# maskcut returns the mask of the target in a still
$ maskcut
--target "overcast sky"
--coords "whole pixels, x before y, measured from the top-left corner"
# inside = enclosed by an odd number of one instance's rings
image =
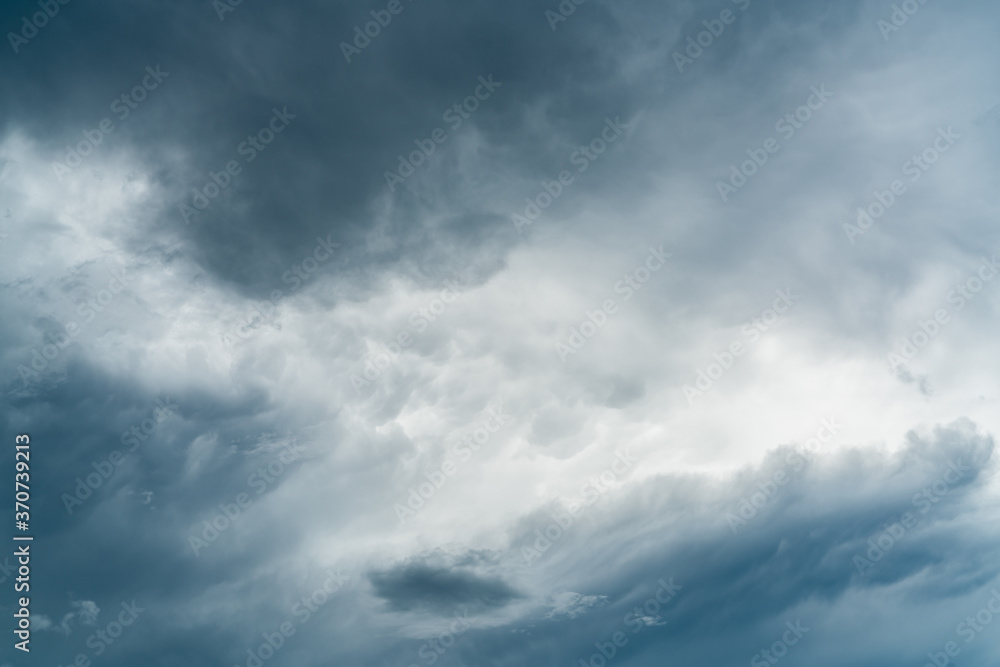
[[[1000,497],[992,449],[1000,426],[1000,235],[997,231],[1000,123],[996,6],[981,0],[799,0],[456,2],[451,1],[11,0],[0,11],[6,44],[0,48],[0,411],[6,442],[30,433],[32,448],[32,653],[13,650],[8,621],[0,665],[321,667],[763,665],[988,667],[1000,661]],[[0,613],[14,613],[13,547],[0,551]],[[13,495],[13,457],[5,457],[0,488]],[[14,525],[8,495],[0,515]]]

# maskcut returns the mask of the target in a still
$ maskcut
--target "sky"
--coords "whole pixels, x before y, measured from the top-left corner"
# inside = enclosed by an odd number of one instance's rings
[[[30,535],[30,591],[16,592],[18,540],[0,550],[0,610],[5,620],[0,665],[311,667],[719,666],[988,667],[1000,661],[1000,494],[993,446],[1000,427],[1000,233],[997,229],[1000,128],[998,8],[981,0],[472,1],[11,0],[0,9],[0,344],[0,420],[8,450],[0,467],[4,536]],[[30,527],[15,527],[16,436],[30,439]],[[30,643],[19,649],[14,616],[30,594]]]

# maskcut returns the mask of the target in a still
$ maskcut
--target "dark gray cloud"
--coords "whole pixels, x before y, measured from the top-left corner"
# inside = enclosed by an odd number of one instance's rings
[[[516,590],[499,578],[484,577],[455,565],[450,566],[414,559],[389,570],[373,572],[368,575],[376,596],[386,601],[391,609],[400,611],[423,610],[446,614],[453,611],[467,608],[475,610],[502,606],[521,596]]]
[[[604,8],[581,12],[576,27],[599,32],[606,46],[597,51],[568,34],[551,33],[533,3],[508,4],[501,13],[486,5],[409,5],[360,56],[347,63],[336,44],[351,37],[353,25],[371,20],[368,8],[308,1],[286,6],[243,5],[220,23],[208,2],[104,4],[83,11],[69,6],[14,61],[18,66],[4,80],[6,106],[5,125],[45,137],[51,160],[104,117],[111,116],[119,129],[107,137],[106,151],[136,147],[136,158],[163,190],[162,208],[134,230],[131,240],[136,250],[155,250],[157,238],[179,238],[184,251],[222,280],[266,294],[311,245],[315,236],[331,234],[349,249],[349,266],[361,268],[399,262],[415,276],[441,273],[440,262],[471,271],[462,255],[499,236],[485,231],[502,225],[477,223],[483,214],[446,199],[435,202],[401,187],[383,231],[394,243],[378,253],[366,247],[377,200],[388,194],[384,174],[436,128],[448,129],[452,145],[474,134],[505,152],[504,161],[533,159],[540,137],[546,144],[565,143],[607,114],[630,114],[636,94],[618,80],[621,64],[609,56],[614,43],[624,39]],[[192,192],[233,159],[243,162],[238,146],[268,123],[275,106],[297,117],[191,225],[185,225],[177,206],[192,202]],[[108,106],[142,80],[147,65],[159,65],[170,75],[124,120],[119,122]],[[475,92],[479,77],[492,74],[502,87],[455,131],[442,116],[450,108]],[[459,186],[458,165],[444,164],[439,187]],[[533,126],[525,111],[534,106],[550,107],[541,126]],[[107,35],[100,50],[81,34]],[[571,70],[579,85],[567,88],[563,77]],[[444,224],[429,224],[447,207]],[[609,86],[617,91],[613,106],[607,98]],[[58,134],[37,129],[59,127]]]

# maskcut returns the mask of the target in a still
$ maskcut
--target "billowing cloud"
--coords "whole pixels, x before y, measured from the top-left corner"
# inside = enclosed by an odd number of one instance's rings
[[[1000,289],[995,192],[1000,116],[993,9],[977,2],[724,0],[708,5],[680,2],[423,3],[418,1],[260,3],[199,0],[89,4],[31,0],[0,9],[7,50],[0,80],[0,417],[8,437],[31,435],[32,664],[177,665],[531,665],[788,664],[843,665],[995,664],[993,616],[999,613],[994,439],[1000,428],[995,335]],[[16,576],[15,558],[0,559],[0,584]]]

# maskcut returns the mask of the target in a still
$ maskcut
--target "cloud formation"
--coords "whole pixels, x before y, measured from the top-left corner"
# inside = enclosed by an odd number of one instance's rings
[[[796,1],[467,3],[184,0],[90,3],[20,0],[0,8],[7,49],[0,80],[0,417],[8,435],[32,436],[33,664],[176,665],[651,665],[806,664],[823,665],[995,664],[991,602],[998,593],[994,438],[999,431],[997,321],[996,146],[1000,133],[994,9],[977,2]],[[0,559],[0,583],[8,592],[13,563]]]

